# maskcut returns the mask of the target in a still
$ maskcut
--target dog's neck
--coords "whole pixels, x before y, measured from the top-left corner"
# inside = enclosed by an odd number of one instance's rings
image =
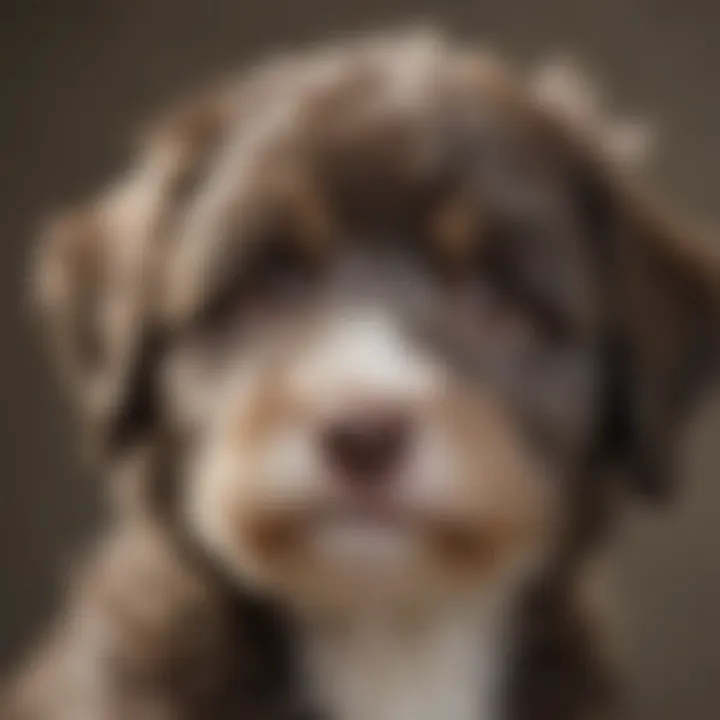
[[[512,622],[510,604],[497,598],[485,598],[474,602],[450,603],[417,613],[404,614],[357,612],[350,622],[312,622],[305,625],[305,649],[307,681],[315,700],[335,720],[498,720],[502,715],[502,689],[509,658]]]

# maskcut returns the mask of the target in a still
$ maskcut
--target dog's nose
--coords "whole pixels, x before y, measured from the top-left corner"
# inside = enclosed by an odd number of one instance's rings
[[[366,409],[331,421],[325,428],[322,435],[322,442],[324,453],[331,464],[347,481],[371,484],[380,484],[387,481],[401,462],[407,450],[411,434],[411,424],[407,416],[400,412],[390,410]]]

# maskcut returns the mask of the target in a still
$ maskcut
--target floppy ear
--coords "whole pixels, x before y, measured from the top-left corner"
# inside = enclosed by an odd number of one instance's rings
[[[125,444],[149,425],[152,355],[157,353],[157,329],[154,313],[163,260],[169,249],[176,222],[198,185],[235,105],[235,86],[223,85],[174,108],[145,132],[138,157],[131,170],[97,199],[81,209],[64,212],[48,223],[38,248],[32,287],[33,299],[49,331],[52,347],[71,390],[103,451],[112,443]]]
[[[620,118],[610,111],[596,84],[571,61],[567,59],[544,63],[531,79],[535,98],[560,126],[563,137],[571,143],[580,159],[582,192],[594,234],[601,245],[600,257],[605,265],[609,329],[605,424],[601,449],[622,466],[638,489],[651,496],[661,496],[669,489],[674,453],[684,420],[700,390],[707,384],[718,364],[720,305],[720,239],[705,237],[701,231],[667,210],[667,206],[648,196],[638,185],[640,172],[649,163],[653,134],[648,123]]]
[[[720,338],[720,244],[666,211],[664,206],[639,192],[624,187],[615,198],[620,207],[619,233],[610,284],[611,320],[617,340],[614,389],[610,416],[614,422],[615,450],[639,489],[652,497],[663,497],[669,488],[677,446],[683,423],[702,389],[708,385],[718,367]]]
[[[48,332],[51,349],[74,399],[81,409],[81,414],[93,429],[94,438],[104,437],[113,418],[120,410],[123,389],[139,342],[142,324],[142,293],[140,289],[141,247],[119,215],[114,198],[104,198],[87,207],[64,212],[48,222],[38,245],[32,289],[34,305]]]

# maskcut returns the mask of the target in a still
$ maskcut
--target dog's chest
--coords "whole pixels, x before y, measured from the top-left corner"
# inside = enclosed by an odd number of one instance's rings
[[[333,720],[499,720],[499,694],[507,652],[504,629],[496,618],[451,615],[430,620],[413,627],[370,623],[334,633],[317,631],[308,634],[306,648],[308,683],[315,700]]]

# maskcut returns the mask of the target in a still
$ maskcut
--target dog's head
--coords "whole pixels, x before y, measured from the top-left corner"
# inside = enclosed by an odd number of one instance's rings
[[[366,42],[273,63],[173,115],[151,139],[131,173],[90,207],[56,221],[42,247],[39,289],[64,359],[92,425],[101,430],[110,457],[149,439],[172,448],[174,511],[199,544],[243,579],[283,595],[317,601],[382,592],[431,596],[455,588],[482,587],[540,566],[588,531],[608,496],[608,468],[622,469],[634,486],[654,495],[662,489],[683,410],[697,380],[717,314],[718,257],[652,206],[628,176],[614,167],[591,132],[545,104],[531,85],[485,56],[418,38]]]

